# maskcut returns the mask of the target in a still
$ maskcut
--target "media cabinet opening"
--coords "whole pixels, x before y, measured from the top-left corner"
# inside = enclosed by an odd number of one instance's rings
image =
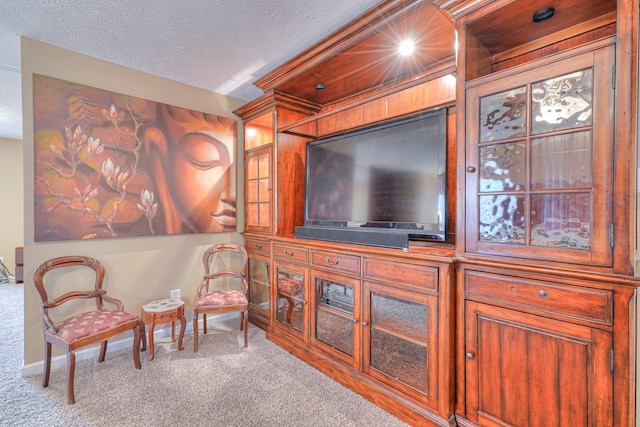
[[[305,212],[304,225],[295,229],[295,237],[407,249],[410,240],[444,241],[446,234],[447,157],[446,108],[439,108],[408,117],[308,142],[306,153],[305,196]]]

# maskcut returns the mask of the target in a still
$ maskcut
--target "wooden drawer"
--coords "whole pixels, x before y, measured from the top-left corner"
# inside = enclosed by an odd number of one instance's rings
[[[465,271],[465,278],[466,295],[471,298],[478,297],[485,301],[492,301],[511,306],[515,306],[598,323],[608,325],[612,324],[613,299],[613,293],[609,291],[566,285],[475,271]]]
[[[280,244],[274,244],[273,251],[274,258],[275,258],[287,261],[294,261],[304,263],[308,263],[308,253],[307,249],[301,247],[284,245]]]
[[[376,279],[403,285],[410,285],[420,289],[438,290],[438,269],[436,268],[423,265],[409,264],[402,262],[365,258],[364,261],[364,278]]]
[[[343,254],[312,250],[311,253],[311,264],[316,267],[330,268],[337,271],[347,272],[355,274],[360,274],[360,258],[361,257]]]
[[[271,252],[271,246],[269,241],[265,240],[256,239],[250,238],[245,238],[245,249],[249,252],[257,253],[269,256]]]

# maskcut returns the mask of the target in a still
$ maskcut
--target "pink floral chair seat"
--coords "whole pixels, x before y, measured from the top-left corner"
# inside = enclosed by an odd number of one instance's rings
[[[242,291],[234,289],[224,289],[222,290],[208,293],[204,295],[196,302],[195,307],[218,307],[225,306],[244,305],[248,304],[246,295]]]
[[[84,338],[94,336],[110,330],[128,322],[136,321],[139,317],[128,313],[120,311],[103,309],[96,311],[80,313],[74,315],[55,324],[54,326],[57,331],[57,333],[51,328],[46,331],[48,335],[55,336],[61,340],[69,344]]]

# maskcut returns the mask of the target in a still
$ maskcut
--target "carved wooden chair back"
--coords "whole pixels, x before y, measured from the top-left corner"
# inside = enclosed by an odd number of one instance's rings
[[[245,273],[248,259],[245,249],[241,245],[226,243],[214,245],[206,249],[203,255],[204,275],[203,280],[197,291],[197,297],[194,307],[193,321],[194,337],[194,352],[198,351],[198,318],[202,313],[203,323],[203,333],[207,334],[207,314],[219,314],[235,312],[240,312],[240,330],[244,332],[244,346],[248,347],[248,284]],[[214,282],[218,284],[223,281],[228,287],[219,289],[210,289],[210,285]]]
[[[34,285],[41,299],[41,317],[44,336],[44,367],[42,381],[42,386],[47,387],[49,382],[52,344],[65,348],[67,359],[67,400],[69,404],[75,403],[74,386],[75,360],[75,350],[96,343],[101,344],[98,362],[104,361],[107,348],[107,340],[126,331],[133,330],[133,356],[135,368],[140,369],[140,340],[139,317],[125,312],[122,301],[108,296],[102,287],[106,269],[97,259],[81,256],[64,256],[47,260],[39,266],[34,275]],[[54,282],[62,284],[64,276],[75,270],[80,270],[85,268],[93,270],[95,278],[92,290],[89,285],[80,290],[63,291],[53,292],[53,282],[45,288],[45,274]],[[94,300],[95,308],[90,304],[72,304],[79,300]],[[82,281],[85,277],[78,273],[79,279],[73,279]],[[63,304],[68,309],[60,308]],[[51,290],[51,294],[47,291],[47,287]],[[55,274],[57,280],[53,280]],[[51,272],[57,270],[56,274]]]

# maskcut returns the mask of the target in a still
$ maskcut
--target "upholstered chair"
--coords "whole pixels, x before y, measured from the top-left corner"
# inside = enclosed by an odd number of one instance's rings
[[[98,361],[103,363],[107,348],[107,340],[130,330],[133,332],[133,356],[135,368],[140,370],[140,338],[139,317],[125,312],[122,301],[107,296],[106,291],[102,288],[105,275],[105,268],[97,259],[81,256],[64,256],[47,260],[39,266],[34,275],[34,285],[41,299],[41,317],[44,336],[44,367],[42,381],[42,387],[48,387],[50,374],[52,343],[66,350],[67,364],[67,402],[71,404],[75,403],[74,386],[75,362],[75,350],[100,342],[101,346]],[[65,284],[65,276],[73,271],[78,271],[78,283],[86,278],[78,270],[91,269],[95,278],[94,283],[79,290],[70,290],[66,287],[63,291],[53,292],[53,289]],[[94,304],[79,300],[93,300]],[[49,280],[45,287],[45,274]]]
[[[244,332],[244,346],[248,347],[248,284],[245,273],[248,258],[245,249],[240,245],[224,243],[211,246],[203,253],[204,277],[197,291],[197,298],[194,306],[193,319],[194,341],[194,352],[198,352],[199,337],[198,318],[202,314],[203,322],[203,333],[207,334],[207,314],[220,314],[236,312],[240,312],[240,330]],[[215,288],[211,285],[215,283]]]

